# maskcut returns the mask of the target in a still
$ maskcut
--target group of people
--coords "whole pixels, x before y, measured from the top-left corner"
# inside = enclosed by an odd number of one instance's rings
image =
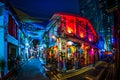
[[[77,69],[83,67],[85,62],[85,60],[84,56],[83,51],[80,46],[76,46],[76,50],[73,54],[72,52],[73,57],[72,58],[68,58],[66,55],[66,53],[62,52],[62,51],[58,53],[53,53],[56,51],[51,51],[51,54],[49,50],[50,49],[45,49],[41,51],[42,57],[46,62],[46,64],[54,64],[52,63],[56,64],[57,68],[60,68],[61,70],[65,69],[63,70],[68,70],[73,68]]]
[[[59,63],[60,67],[59,65],[60,69],[70,70],[68,69],[74,69],[72,68],[77,69],[78,69],[84,66],[85,64],[84,65],[85,61],[85,60],[84,56],[83,51],[80,46],[77,46],[75,51],[73,54],[69,48],[68,51],[68,55],[69,53],[68,57],[60,56],[60,60]],[[65,53],[61,53],[59,54],[63,54]],[[69,54],[70,53],[72,54]],[[65,69],[65,67],[66,67],[66,68]]]

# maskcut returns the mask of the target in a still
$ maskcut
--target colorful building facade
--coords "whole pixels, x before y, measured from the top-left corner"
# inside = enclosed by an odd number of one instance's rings
[[[49,25],[50,26],[51,26],[47,35],[49,36],[49,55],[51,59],[51,61],[52,63],[55,59],[58,63],[58,68],[61,70],[68,70],[74,68],[76,69],[87,65],[90,64],[94,63],[99,60],[99,50],[95,45],[98,41],[98,36],[91,23],[88,19],[80,16],[71,14],[63,13],[57,13],[55,14],[54,14]]]
[[[14,11],[13,13],[11,9],[7,4],[7,7],[4,3],[0,2],[0,37],[1,35],[0,41],[1,45],[0,46],[0,60],[4,60],[5,62],[5,66],[6,64],[4,71],[4,76],[8,76],[6,75],[11,72],[16,66],[17,65],[16,62],[17,57],[21,54],[21,49],[24,48],[24,44],[25,43],[21,42],[20,38],[22,37],[21,34],[23,33],[20,29],[20,24],[15,16]]]

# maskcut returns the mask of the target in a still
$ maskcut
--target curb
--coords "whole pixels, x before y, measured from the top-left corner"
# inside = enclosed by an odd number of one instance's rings
[[[56,80],[64,80],[64,79],[72,77],[83,73],[92,69],[93,69],[93,65],[88,65],[90,66],[87,66],[77,70],[70,70],[70,73],[68,70],[69,74],[65,75],[67,74],[64,75],[60,74],[55,75]],[[97,66],[106,62],[102,61],[98,61],[100,62],[97,62],[95,66]]]

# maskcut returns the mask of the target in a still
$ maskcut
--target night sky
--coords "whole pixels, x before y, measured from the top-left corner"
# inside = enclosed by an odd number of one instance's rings
[[[26,13],[32,17],[35,17],[39,19],[47,19],[51,18],[54,13],[57,12],[65,12],[74,14],[78,14],[80,13],[79,0],[10,0],[11,4],[15,6],[17,8],[21,10]]]

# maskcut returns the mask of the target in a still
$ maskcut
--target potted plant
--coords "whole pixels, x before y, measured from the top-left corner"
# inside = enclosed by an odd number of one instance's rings
[[[4,80],[4,70],[6,65],[5,64],[5,60],[4,59],[0,59],[0,69],[1,75],[1,79]]]

